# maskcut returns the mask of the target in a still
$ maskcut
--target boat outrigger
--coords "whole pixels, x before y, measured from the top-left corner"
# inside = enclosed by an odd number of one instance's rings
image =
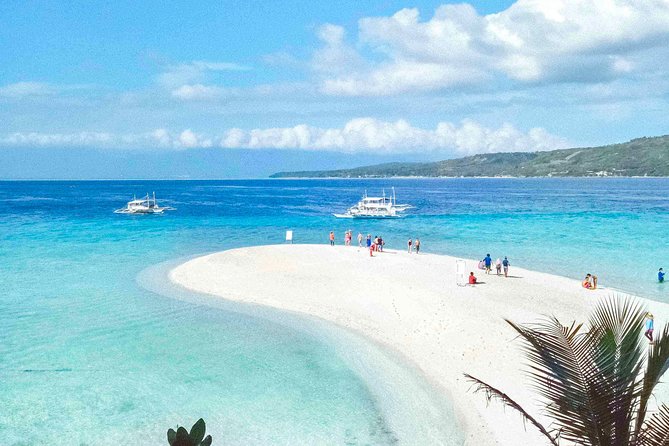
[[[167,210],[175,210],[175,208],[166,206],[162,207],[157,205],[155,194],[155,191],[152,198],[148,194],[143,198],[137,200],[135,196],[132,201],[128,202],[126,207],[114,211],[114,213],[123,214],[159,214]]]
[[[332,214],[337,218],[399,218],[404,216],[403,212],[414,207],[407,204],[397,204],[394,187],[392,187],[392,196],[386,197],[384,189],[382,197],[368,197],[367,192],[358,203],[350,208],[344,214]]]

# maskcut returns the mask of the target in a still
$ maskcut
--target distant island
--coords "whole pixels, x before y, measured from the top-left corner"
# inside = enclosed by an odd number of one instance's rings
[[[274,173],[270,178],[370,178],[393,177],[568,177],[613,176],[629,177],[634,176],[669,176],[669,135],[657,137],[643,137],[624,143],[598,147],[576,148],[537,152],[522,152],[481,154],[455,159],[434,162],[416,163],[395,162],[340,170],[282,172]]]

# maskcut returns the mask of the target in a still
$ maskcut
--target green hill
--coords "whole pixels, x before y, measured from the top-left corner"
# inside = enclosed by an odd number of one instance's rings
[[[669,176],[669,135],[639,138],[623,143],[599,147],[577,148],[540,152],[523,152],[482,154],[456,159],[425,163],[390,163],[346,169],[325,171],[280,172],[271,175],[272,178],[322,178],[327,177],[350,178],[365,178],[407,176],[438,177],[476,177],[483,176],[500,177],[504,176],[523,177],[566,176]]]

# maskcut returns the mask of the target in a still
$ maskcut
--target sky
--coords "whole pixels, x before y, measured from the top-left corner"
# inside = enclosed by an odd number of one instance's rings
[[[23,1],[0,1],[0,163],[0,178],[85,176],[87,170],[104,177],[135,177],[139,174],[126,166],[149,155],[166,166],[172,163],[192,164],[195,177],[265,176],[275,170],[346,167],[376,161],[437,160],[490,152],[529,151],[609,144],[644,136],[669,134],[669,0],[541,0],[448,2],[444,1],[348,0],[333,2],[239,0],[235,1]],[[152,175],[178,176],[178,169],[156,170]]]

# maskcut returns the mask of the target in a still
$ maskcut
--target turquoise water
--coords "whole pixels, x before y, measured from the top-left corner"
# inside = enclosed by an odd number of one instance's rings
[[[407,237],[421,237],[422,250],[473,258],[508,255],[513,265],[578,278],[586,272],[597,273],[603,285],[666,301],[668,290],[654,281],[657,267],[669,268],[666,230],[669,226],[669,179],[457,179],[372,181],[354,180],[151,182],[0,182],[0,441],[4,445],[115,445],[132,436],[132,444],[163,444],[166,427],[193,422],[202,415],[221,444],[416,444],[411,425],[421,434],[458,445],[460,438],[446,407],[440,432],[425,433],[437,419],[422,422],[419,408],[407,415],[382,396],[388,390],[360,359],[349,357],[341,336],[240,308],[208,305],[206,301],[165,295],[145,289],[136,279],[147,267],[171,260],[234,247],[282,242],[286,228],[294,230],[296,242],[326,242],[328,232],[335,229],[341,242],[344,229],[383,235],[389,247],[403,248]],[[418,206],[413,215],[401,220],[363,222],[333,219],[329,213],[346,209],[366,188],[371,194],[395,185],[400,199]],[[154,191],[178,210],[162,216],[124,216],[111,213],[133,195]],[[390,371],[393,359],[376,358],[373,363],[388,370],[388,383],[405,371]]]

